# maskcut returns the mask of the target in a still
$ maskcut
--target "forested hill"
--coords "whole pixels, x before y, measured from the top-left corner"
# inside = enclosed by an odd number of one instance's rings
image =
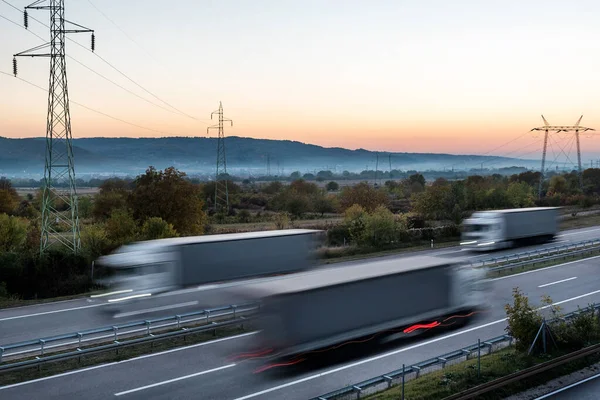
[[[288,174],[295,170],[303,172],[323,170],[348,171],[376,170],[389,170],[390,160],[393,169],[404,170],[451,169],[480,168],[482,162],[486,168],[497,168],[512,166],[537,167],[538,161],[486,156],[421,153],[392,153],[380,152],[377,166],[377,153],[361,149],[328,148],[289,140],[272,140],[245,138],[232,136],[226,138],[227,167],[229,172],[260,170],[264,173],[269,163],[272,175],[283,169]],[[139,173],[150,165],[160,168],[171,166],[190,173],[213,171],[216,157],[216,138],[167,137],[163,138],[85,138],[72,140],[77,173]],[[44,170],[45,138],[13,139],[0,137],[0,174],[33,174]]]

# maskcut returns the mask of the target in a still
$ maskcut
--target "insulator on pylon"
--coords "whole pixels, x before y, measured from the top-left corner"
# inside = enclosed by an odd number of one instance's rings
[[[93,53],[95,50],[95,37],[94,33],[92,33],[91,38],[91,49]]]
[[[16,58],[13,58],[13,73],[16,78],[17,75],[17,62]]]
[[[26,10],[24,12],[24,25],[27,30],[28,27],[28,14]]]

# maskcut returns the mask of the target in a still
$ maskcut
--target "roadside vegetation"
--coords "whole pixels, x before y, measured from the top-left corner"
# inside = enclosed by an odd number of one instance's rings
[[[79,199],[82,251],[76,256],[57,250],[48,252],[43,258],[39,257],[41,193],[38,189],[20,195],[9,180],[0,177],[0,304],[17,304],[21,300],[43,299],[80,294],[94,290],[91,267],[92,261],[124,244],[136,241],[180,236],[291,228],[307,228],[327,230],[327,241],[320,254],[327,261],[344,260],[411,250],[453,245],[459,241],[461,221],[473,211],[500,208],[536,206],[564,206],[568,212],[561,224],[579,227],[598,222],[598,216],[578,217],[577,213],[600,208],[600,169],[584,170],[584,190],[580,191],[577,173],[554,174],[544,183],[544,199],[537,200],[538,172],[527,172],[511,175],[469,176],[463,179],[450,180],[441,177],[427,183],[424,175],[415,172],[389,173],[392,178],[379,185],[365,181],[350,185],[343,183],[356,178],[371,179],[370,175],[334,174],[327,170],[312,174],[293,173],[283,181],[258,182],[231,178],[228,182],[230,209],[221,213],[213,213],[214,182],[201,182],[172,167],[162,171],[149,167],[147,171],[133,179],[111,179],[77,184],[100,186],[95,194],[81,194]]]
[[[481,357],[479,375],[477,365],[477,357],[430,373],[422,373],[420,377],[406,382],[404,388],[405,398],[412,400],[441,399],[468,389],[503,377],[592,345],[600,343],[600,313],[591,306],[580,310],[580,314],[567,321],[561,320],[563,312],[559,306],[553,304],[552,299],[546,296],[542,297],[541,306],[547,306],[546,310],[539,311],[519,289],[515,288],[513,292],[513,303],[505,306],[508,323],[507,331],[515,340],[514,345]],[[596,354],[567,363],[526,379],[521,380],[477,397],[488,400],[502,399],[568,374],[600,361],[600,355]],[[388,400],[401,398],[401,384],[366,398],[374,400]],[[549,331],[546,342],[547,347],[544,353],[541,335],[536,342],[536,336],[544,320],[548,323]],[[528,354],[529,349],[534,343],[532,353]]]

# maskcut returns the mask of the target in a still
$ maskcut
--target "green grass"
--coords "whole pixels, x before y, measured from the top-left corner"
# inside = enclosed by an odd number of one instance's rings
[[[0,385],[6,385],[44,377],[78,369],[111,362],[120,361],[133,358],[139,356],[208,341],[220,338],[248,332],[248,325],[244,328],[238,327],[225,327],[217,329],[215,333],[211,332],[205,332],[191,333],[183,337],[178,337],[163,339],[158,339],[153,343],[142,343],[128,346],[118,350],[113,350],[91,355],[83,355],[79,358],[49,362],[39,366],[34,366],[15,371],[0,372]]]
[[[589,227],[596,226],[600,225],[600,215],[596,214],[597,215],[585,215],[581,216],[569,217],[561,221],[559,225],[560,230],[567,230],[583,228]]]
[[[477,376],[477,358],[426,374],[405,383],[404,391],[406,400],[442,399],[448,396],[519,371],[551,359],[551,356],[530,357],[524,354],[518,353],[512,348],[507,348],[481,357],[481,377]],[[501,399],[539,385],[581,369],[600,361],[600,355],[595,355],[571,362],[501,388],[477,397],[477,399],[492,400]],[[401,398],[401,383],[387,390],[364,398],[371,400],[396,400]],[[563,355],[558,353],[554,356]]]
[[[321,260],[322,263],[327,264],[364,259],[374,258],[405,253],[431,249],[430,243],[425,244],[407,245],[403,247],[392,249],[376,251],[363,250],[351,247],[343,248],[330,248],[326,250],[327,252],[326,257]],[[433,250],[457,246],[460,242],[452,238],[446,241],[442,240],[435,242]]]

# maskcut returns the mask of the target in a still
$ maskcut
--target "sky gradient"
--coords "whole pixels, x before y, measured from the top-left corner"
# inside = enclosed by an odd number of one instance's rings
[[[149,131],[118,122],[71,104],[73,137],[111,136],[205,136],[211,113],[222,100],[226,116],[234,120],[234,127],[225,129],[227,135],[296,140],[320,145],[387,151],[497,154],[538,158],[543,140],[526,131],[542,124],[541,113],[553,124],[572,124],[584,113],[582,124],[600,129],[600,79],[599,25],[600,1],[529,1],[337,0],[183,0],[168,3],[152,0],[66,0],[66,18],[96,30],[96,52],[152,93],[196,119],[163,110],[111,84],[71,59],[67,59],[70,98],[88,107],[154,130]],[[0,74],[0,136],[15,137],[45,136],[47,94],[12,77]],[[22,28],[0,19],[0,71],[11,73],[11,55],[43,43]],[[159,106],[169,108],[76,44],[67,41],[67,55]],[[20,58],[19,77],[47,88],[48,59]],[[600,138],[581,137],[585,160],[600,152]],[[0,15],[22,24],[22,14],[0,1]],[[30,20],[30,30],[47,39],[48,29]],[[30,11],[30,15],[47,23],[49,16],[46,11]],[[70,35],[85,47],[89,46],[89,34]],[[21,9],[31,1],[5,0]],[[125,34],[101,14],[105,13]],[[572,147],[562,138],[565,151]]]

